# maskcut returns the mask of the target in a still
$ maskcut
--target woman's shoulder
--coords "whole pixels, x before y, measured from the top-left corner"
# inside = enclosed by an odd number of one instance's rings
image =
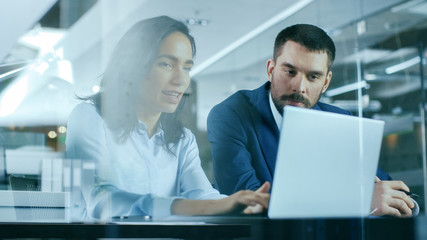
[[[96,112],[96,108],[94,104],[89,102],[84,101],[76,105],[73,109],[72,113],[83,113],[88,112],[86,113]]]
[[[100,117],[98,112],[94,104],[87,102],[81,102],[74,107],[70,115],[70,117],[77,117],[79,118],[84,117]]]
[[[92,125],[98,123],[102,121],[102,117],[99,114],[94,104],[87,102],[81,102],[74,107],[69,116],[68,121],[68,125],[72,124],[76,124],[80,126],[85,125]]]

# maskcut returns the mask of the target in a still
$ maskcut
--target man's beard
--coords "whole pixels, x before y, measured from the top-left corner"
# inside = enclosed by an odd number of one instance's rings
[[[310,101],[302,95],[298,93],[294,93],[294,94],[287,95],[283,95],[278,98],[276,98],[272,95],[273,102],[276,108],[282,116],[283,114],[283,109],[285,105],[282,103],[285,101],[291,101],[298,102],[302,103],[305,108],[312,108],[315,104],[316,105],[320,97],[320,93],[314,104],[314,105],[311,105]]]

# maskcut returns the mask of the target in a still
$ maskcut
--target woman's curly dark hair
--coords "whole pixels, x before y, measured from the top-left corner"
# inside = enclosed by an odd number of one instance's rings
[[[138,119],[136,113],[140,91],[140,82],[147,76],[157,57],[159,47],[163,40],[172,33],[179,32],[185,35],[191,43],[193,56],[194,57],[196,51],[194,39],[189,33],[187,26],[181,22],[166,16],[161,16],[140,21],[133,25],[124,35],[119,41],[112,54],[111,59],[101,79],[101,91],[97,94],[82,99],[92,101],[110,129],[117,133],[117,139],[121,142],[126,140],[131,132],[138,128]],[[165,147],[171,152],[170,144],[176,143],[182,138],[184,131],[180,116],[184,102],[184,96],[179,105],[174,113],[162,113],[159,120],[160,126],[164,132]]]

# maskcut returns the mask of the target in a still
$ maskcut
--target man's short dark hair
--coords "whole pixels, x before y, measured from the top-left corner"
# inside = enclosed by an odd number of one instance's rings
[[[297,24],[286,28],[281,31],[277,36],[275,40],[274,49],[274,53],[273,57],[276,62],[278,56],[281,54],[282,47],[289,39],[305,47],[311,51],[325,51],[328,56],[328,68],[330,68],[335,58],[335,46],[333,40],[329,37],[325,31],[318,27],[313,25],[307,24]]]

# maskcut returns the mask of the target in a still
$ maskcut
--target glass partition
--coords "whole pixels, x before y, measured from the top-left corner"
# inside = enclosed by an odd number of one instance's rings
[[[342,49],[342,56],[336,61],[334,71],[334,78],[342,80],[334,82],[325,96],[337,105],[341,104],[358,115],[385,121],[384,136],[380,158],[379,166],[388,172],[395,179],[403,180],[410,187],[411,191],[417,192],[421,196],[425,196],[425,133],[424,129],[425,123],[424,113],[425,109],[425,90],[424,86],[425,58],[426,54],[425,45],[426,38],[424,34],[427,14],[423,10],[427,6],[425,1],[410,1],[403,4],[399,4],[359,19],[352,23],[341,27],[335,38],[338,43],[338,49]],[[417,199],[422,211],[425,211],[425,199],[422,197]],[[355,34],[353,38],[347,38],[351,33]],[[358,82],[358,86],[353,84]]]
[[[285,27],[297,23],[309,23],[321,26],[328,32],[336,44],[337,56],[332,68],[333,76],[328,89],[322,97],[321,101],[343,108],[358,116],[377,119],[385,121],[384,137],[380,157],[379,166],[391,175],[395,179],[403,180],[415,192],[422,197],[417,199],[423,212],[424,207],[425,157],[424,149],[425,143],[423,108],[425,101],[423,96],[425,89],[422,85],[423,75],[421,70],[425,68],[425,60],[421,63],[420,59],[425,58],[425,28],[427,13],[423,11],[426,7],[425,1],[398,1],[375,5],[377,2],[358,1],[334,3],[334,8],[324,9],[331,2],[319,0],[309,4],[304,9],[273,25],[255,37],[249,39],[242,45],[195,76],[198,86],[198,123],[199,129],[206,129],[206,116],[212,107],[240,89],[254,89],[267,81],[266,66],[267,59],[273,56],[273,40],[278,32]],[[332,12],[342,15],[343,21],[334,21],[324,16]],[[221,92],[221,94],[209,94],[212,92]]]
[[[69,222],[84,219],[86,202],[92,190],[85,188],[98,180],[97,163],[84,161],[76,156],[70,157],[66,154],[67,124],[71,111],[80,103],[94,101],[88,98],[103,91],[102,80],[107,75],[106,70],[115,54],[113,50],[127,30],[136,22],[154,16],[169,15],[185,23],[195,38],[197,49],[188,89],[181,93],[186,102],[179,111],[183,112],[182,123],[194,134],[201,165],[210,186],[215,184],[212,163],[212,152],[207,133],[207,117],[213,107],[239,90],[257,88],[267,81],[266,62],[272,57],[274,40],[279,30],[297,23],[309,23],[323,28],[335,42],[337,53],[332,69],[333,75],[329,88],[321,97],[320,101],[351,111],[352,115],[385,121],[384,136],[378,165],[395,179],[404,181],[414,193],[421,195],[416,200],[420,206],[421,214],[425,215],[426,173],[425,94],[427,1],[369,0],[344,1],[333,0],[271,1],[267,3],[260,1],[223,1],[212,3],[196,1],[111,1],[107,0],[89,1],[64,0],[54,1],[46,0],[34,7],[29,1],[22,1],[35,9],[32,16],[24,20],[14,17],[7,20],[14,29],[10,31],[9,47],[0,50],[0,192],[6,200],[1,207],[11,208],[4,221],[50,221]],[[116,113],[127,107],[112,100],[111,108],[96,110]],[[24,213],[26,208],[35,211],[51,209],[48,215],[38,215],[34,212]],[[125,72],[117,70],[107,74],[127,76]],[[22,7],[11,3],[10,8],[18,13]],[[125,88],[126,79],[116,86]],[[94,136],[93,142],[104,136]],[[53,200],[46,203],[39,198]],[[130,59],[123,58],[124,65]],[[113,173],[104,169],[106,175]],[[123,190],[133,193],[129,188]],[[116,61],[118,67],[122,61]]]

